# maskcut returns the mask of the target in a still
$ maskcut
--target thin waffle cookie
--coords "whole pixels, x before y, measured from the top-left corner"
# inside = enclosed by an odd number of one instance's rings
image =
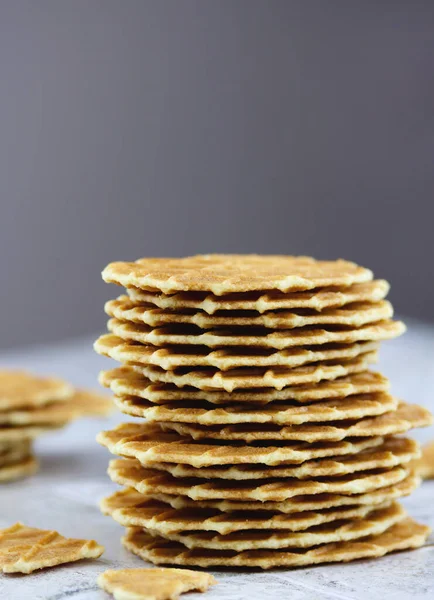
[[[382,300],[387,296],[390,287],[387,281],[381,280],[374,280],[365,283],[355,284],[348,287],[330,287],[307,292],[298,292],[286,294],[278,291],[272,291],[265,293],[257,292],[235,293],[218,296],[204,292],[182,292],[169,295],[149,292],[132,287],[127,289],[129,297],[136,303],[146,302],[164,310],[177,310],[190,309],[201,310],[209,314],[222,310],[227,311],[251,310],[262,314],[270,310],[311,309],[319,311],[332,308],[338,308],[354,302],[377,302]]]
[[[342,260],[330,261],[317,261],[310,257],[296,256],[221,255],[215,254],[172,259],[168,258],[145,258],[132,262],[117,262],[109,264],[102,273],[104,281],[128,287],[133,286],[145,290],[160,291],[166,294],[182,291],[207,291],[219,296],[229,293],[268,290],[278,290],[284,292],[300,291],[329,286],[345,286],[373,280],[372,272],[353,263]]]
[[[0,427],[0,443],[6,442],[8,444],[24,440],[30,440],[55,430],[65,425],[67,422],[63,423],[58,423],[55,425],[46,424],[42,425],[10,426],[4,426]]]
[[[397,484],[377,489],[371,492],[358,494],[322,494],[298,496],[280,502],[264,501],[205,500],[201,501],[193,500],[185,496],[174,496],[167,494],[150,493],[146,495],[149,499],[154,499],[165,503],[176,509],[192,508],[196,510],[200,508],[215,509],[223,512],[240,511],[253,511],[264,510],[288,514],[297,512],[310,511],[321,511],[332,508],[364,505],[371,507],[389,503],[393,500],[410,495],[420,484],[420,478],[411,473],[410,475]]]
[[[300,496],[320,494],[360,494],[396,484],[405,479],[409,472],[402,467],[349,474],[344,476],[311,480],[292,479],[274,480],[250,480],[242,481],[186,479],[176,478],[167,473],[138,466],[136,462],[119,459],[110,461],[108,472],[111,479],[116,483],[133,488],[142,494],[160,494],[176,496],[186,496],[194,500],[205,500],[226,499],[236,501],[255,500],[259,502],[280,502],[296,496]]]
[[[172,346],[161,348],[136,342],[126,341],[119,337],[111,334],[107,334],[100,337],[94,344],[94,349],[98,353],[123,363],[150,365],[156,366],[166,370],[171,370],[181,367],[214,367],[223,371],[239,367],[262,367],[277,366],[291,368],[302,366],[309,363],[341,359],[351,359],[363,354],[377,350],[380,345],[376,342],[366,342],[351,344],[338,344],[307,348],[293,348],[279,351],[265,348],[245,348],[229,347],[217,350],[211,350],[205,346]]]
[[[172,422],[160,423],[164,430],[174,430],[181,435],[189,436],[196,440],[204,439],[209,440],[213,439],[226,441],[231,440],[241,440],[248,443],[263,440],[280,440],[301,441],[311,443],[329,441],[339,441],[349,437],[364,437],[392,435],[406,432],[412,428],[426,426],[432,424],[432,415],[428,410],[417,405],[410,405],[400,402],[397,409],[383,415],[352,421],[335,422],[337,424],[329,424],[317,423],[285,426],[273,425],[240,424],[225,426],[208,426]]]
[[[342,521],[338,521],[298,532],[263,530],[256,531],[252,530],[221,535],[213,532],[193,532],[181,533],[173,532],[166,534],[164,538],[181,543],[189,549],[199,548],[221,550],[234,550],[240,552],[245,550],[266,549],[305,548],[313,547],[322,544],[355,540],[371,535],[378,535],[404,519],[406,514],[403,508],[396,502],[386,508],[374,509],[363,519]],[[148,530],[151,535],[158,535],[158,531]]]
[[[8,528],[0,531],[0,570],[6,573],[30,573],[37,570],[87,558],[98,558],[104,552],[104,548],[92,540],[74,539],[66,538],[54,531],[43,530],[25,526],[20,522]]]
[[[349,519],[363,519],[372,511],[372,507],[363,505],[325,510],[324,512],[308,511],[298,513],[286,514],[270,511],[256,510],[258,511],[224,512],[213,509],[194,508],[174,509],[167,503],[150,499],[132,489],[126,489],[115,493],[101,501],[100,507],[103,514],[109,515],[120,524],[127,527],[140,527],[153,530],[163,537],[173,532],[198,531],[214,531],[224,535],[237,531],[250,530],[276,530],[301,531],[328,523]],[[378,506],[378,508],[385,508],[387,504]]]
[[[0,425],[17,425],[46,424],[50,425],[57,424],[63,424],[81,416],[90,415],[105,415],[112,411],[112,403],[110,399],[103,395],[98,393],[83,391],[75,391],[72,396],[67,400],[60,403],[52,403],[41,407],[28,410],[13,410],[6,412],[0,412]]]
[[[251,445],[235,443],[219,444],[196,442],[187,436],[182,436],[175,432],[164,432],[158,425],[143,423],[124,423],[109,431],[101,432],[97,437],[97,441],[109,449],[111,453],[130,458],[137,458],[141,464],[146,465],[156,462],[169,462],[179,464],[187,464],[197,467],[203,467],[217,465],[254,464],[277,465],[286,462],[298,464],[308,460],[354,454],[367,448],[380,445],[384,439],[380,437],[368,437],[364,439],[349,439],[339,442],[322,442],[318,444],[277,442],[273,446]]]
[[[114,398],[115,404],[123,413],[138,417],[143,417],[149,422],[176,422],[206,425],[217,425],[247,423],[271,423],[280,425],[335,421],[347,419],[360,419],[365,417],[379,415],[395,410],[397,406],[397,400],[387,393],[379,393],[319,402],[309,405],[285,402],[276,402],[261,406],[254,406],[241,403],[221,407],[203,402],[191,402],[157,405],[133,396]]]
[[[125,321],[157,327],[175,324],[194,325],[204,329],[243,327],[263,327],[271,329],[287,329],[317,325],[336,325],[360,327],[366,324],[388,319],[393,316],[393,309],[390,302],[383,300],[376,303],[365,302],[353,303],[341,308],[326,309],[320,312],[309,309],[294,309],[290,311],[269,312],[262,314],[252,313],[248,311],[235,311],[210,315],[204,312],[185,309],[181,311],[154,308],[152,304],[136,304],[127,296],[123,295],[116,299],[109,301],[105,304],[105,312],[110,316]]]
[[[24,371],[8,370],[0,370],[0,411],[4,411],[43,406],[48,403],[64,401],[72,395],[74,388],[64,381],[57,378],[49,377],[38,377]]]
[[[31,475],[37,471],[39,467],[39,463],[32,455],[0,467],[0,482],[7,482],[22,478]],[[1,536],[0,538],[0,564],[1,562]]]
[[[157,569],[139,568],[137,569],[109,570],[99,575],[97,582],[100,587],[107,592],[112,594],[115,600],[177,600],[181,593],[192,591],[198,591],[205,592],[210,586],[217,583],[213,576],[191,570],[163,568]]]
[[[268,387],[278,389],[282,389],[287,386],[292,386],[316,383],[323,380],[331,380],[354,373],[366,371],[370,364],[377,361],[377,352],[369,352],[354,359],[323,362],[291,369],[286,367],[262,368],[254,368],[250,367],[220,371],[212,368],[196,369],[181,369],[174,371],[165,371],[159,367],[138,365],[132,365],[135,370],[144,375],[152,381],[163,383],[172,383],[178,387],[191,386],[200,389],[223,389],[228,392],[241,388],[248,389]]]
[[[419,475],[424,479],[434,479],[434,441],[424,446],[422,451],[422,455],[419,460],[416,461],[414,465],[413,465],[418,475]]]
[[[185,566],[212,567],[253,567],[265,569],[276,567],[298,567],[331,562],[347,562],[358,559],[379,557],[394,551],[420,547],[424,544],[430,532],[429,527],[419,524],[410,518],[406,518],[383,533],[369,536],[360,541],[323,544],[315,548],[295,551],[291,549],[283,550],[252,550],[240,552],[225,550],[207,550],[203,549],[189,550],[182,544],[151,535],[138,528],[130,528],[122,539],[123,545],[129,550],[142,558],[155,564],[173,564]]]
[[[301,327],[294,329],[271,330],[264,328],[241,328],[217,329],[205,331],[193,325],[174,325],[158,328],[153,328],[146,325],[140,325],[112,318],[108,322],[108,329],[114,334],[124,339],[157,346],[178,345],[190,345],[214,347],[239,346],[249,346],[282,349],[293,347],[318,345],[331,343],[346,344],[364,341],[378,341],[390,339],[397,337],[405,332],[405,325],[399,321],[386,320],[356,328],[350,329],[331,325],[328,329],[312,327]]]
[[[20,442],[13,443],[0,449],[0,467],[22,460],[24,458],[28,457],[31,451],[31,443],[28,439]]]
[[[236,390],[229,394],[224,391],[207,391],[205,396],[203,391],[191,387],[177,388],[174,384],[154,383],[130,367],[121,367],[106,371],[102,371],[99,376],[99,382],[104,386],[110,388],[113,393],[119,396],[136,396],[156,404],[164,404],[173,402],[205,401],[215,404],[226,404],[236,402],[245,402],[257,404],[264,404],[276,401],[293,401],[301,403],[306,402],[310,403],[330,399],[341,398],[353,395],[366,394],[385,392],[389,389],[389,380],[379,373],[368,371],[347,376],[330,381],[325,381],[312,385],[308,385],[288,387],[278,390],[267,388],[248,390]]]
[[[166,463],[153,463],[152,468],[170,473],[173,477],[188,478],[243,480],[249,479],[290,478],[304,479],[342,475],[363,471],[388,468],[406,464],[418,458],[421,454],[419,444],[413,439],[388,437],[380,446],[370,448],[351,456],[307,461],[299,465],[266,466],[262,465],[236,465],[196,468],[189,465]]]

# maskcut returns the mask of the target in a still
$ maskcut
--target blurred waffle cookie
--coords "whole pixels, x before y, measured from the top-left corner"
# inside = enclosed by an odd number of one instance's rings
[[[50,377],[42,377],[33,375],[25,371],[11,370],[0,370],[0,411],[6,411],[27,408],[27,409],[41,406],[55,402],[65,401],[70,398],[73,393],[73,387],[68,383],[58,378]]]
[[[4,483],[32,475],[39,469],[39,463],[32,454],[27,456],[20,458],[13,462],[10,462],[4,465],[0,465],[0,482]]]
[[[68,383],[58,378],[37,376],[24,371],[12,370],[0,370],[0,480],[5,481],[25,476],[36,471],[39,465],[31,454],[30,441],[43,434],[65,426],[74,419],[84,416],[96,416],[108,414],[112,408],[112,403],[106,396],[99,393],[76,389]]]
[[[424,479],[434,479],[434,441],[429,443],[423,448],[422,453],[419,459],[415,461],[412,465],[418,475],[419,475]]]

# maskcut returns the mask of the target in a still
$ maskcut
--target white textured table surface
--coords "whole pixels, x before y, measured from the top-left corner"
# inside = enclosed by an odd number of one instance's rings
[[[96,587],[96,576],[107,568],[143,566],[143,562],[123,549],[119,542],[123,529],[108,518],[101,515],[96,505],[98,500],[115,488],[105,473],[109,457],[108,452],[94,441],[98,430],[111,427],[122,418],[116,416],[110,419],[79,421],[65,430],[38,440],[36,450],[42,462],[41,472],[29,479],[0,486],[0,529],[20,520],[32,526],[57,529],[64,535],[95,539],[107,548],[101,560],[77,563],[48,570],[28,576],[0,576],[0,600],[102,600],[110,598]],[[297,600],[323,599],[328,600],[362,600],[369,598],[387,600],[434,600],[434,539],[432,535],[427,546],[417,551],[400,553],[375,560],[286,571],[252,572],[221,571],[215,574],[220,583],[203,597],[210,600],[263,600],[264,596]],[[414,323],[404,337],[384,344],[381,351],[380,369],[391,378],[393,392],[404,399],[422,404],[434,410],[434,328]],[[0,354],[0,365],[27,368],[39,373],[56,373],[81,386],[97,387],[96,379],[99,369],[108,367],[110,361],[94,355],[91,338],[50,347],[36,348]],[[405,504],[411,514],[434,527],[434,482],[426,482]],[[434,437],[433,429],[414,432],[416,437],[423,441]],[[203,598],[199,594],[188,594],[182,597],[189,600]]]

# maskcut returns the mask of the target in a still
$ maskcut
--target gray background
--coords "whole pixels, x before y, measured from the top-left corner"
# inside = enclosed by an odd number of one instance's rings
[[[0,1],[0,222],[1,324],[0,347],[48,341],[95,331],[104,326],[103,301],[117,293],[100,281],[100,270],[110,261],[149,255],[179,255],[209,251],[303,253],[325,258],[346,257],[360,262],[392,282],[392,298],[399,313],[434,320],[433,238],[434,146],[434,2],[245,0],[58,0]]]

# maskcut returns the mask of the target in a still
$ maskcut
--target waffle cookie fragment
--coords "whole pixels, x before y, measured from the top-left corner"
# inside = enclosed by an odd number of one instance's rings
[[[99,558],[105,549],[94,541],[66,538],[54,531],[45,530],[29,527],[18,523],[8,528],[0,531],[0,570],[4,573],[30,573],[37,570],[83,559]]]
[[[386,298],[390,286],[383,280],[375,280],[370,270],[346,261],[317,261],[308,257],[207,255],[176,259],[142,259],[127,263],[111,263],[103,272],[103,280],[126,287],[124,294],[105,304],[109,330],[94,343],[95,351],[121,363],[120,367],[100,373],[100,383],[113,392],[115,405],[126,415],[147,420],[123,424],[99,434],[97,440],[120,458],[110,461],[108,474],[122,489],[101,501],[101,510],[127,528],[123,546],[154,564],[209,567],[227,566],[263,568],[301,566],[381,556],[389,552],[422,546],[430,530],[409,518],[398,501],[420,485],[420,445],[400,435],[433,422],[429,412],[416,404],[408,404],[390,394],[388,378],[370,369],[382,342],[403,334],[406,325],[393,319],[393,308]]]
[[[414,462],[414,467],[417,474],[424,479],[434,479],[434,442],[429,442],[422,450],[422,454],[420,458]]]
[[[177,600],[180,594],[191,591],[205,592],[210,586],[217,583],[213,576],[208,574],[184,569],[157,568],[155,569],[134,569],[112,570],[106,571],[99,576],[97,581],[99,586],[107,592],[112,594],[115,600]]]

